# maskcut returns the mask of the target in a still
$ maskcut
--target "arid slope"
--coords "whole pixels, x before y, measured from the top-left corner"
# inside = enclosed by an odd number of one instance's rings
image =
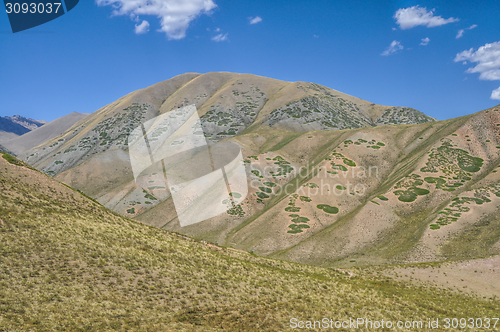
[[[460,317],[465,313],[472,317],[495,317],[499,309],[499,301],[474,298],[428,287],[414,287],[368,271],[358,270],[354,275],[347,271],[309,266],[262,258],[249,254],[205,244],[124,218],[83,196],[79,193],[24,165],[8,155],[1,155],[0,163],[0,330],[79,330],[92,331],[115,330],[125,331],[182,330],[191,331],[248,330],[282,331],[290,327],[290,319],[295,317],[301,320],[320,320],[325,317],[340,321],[362,317],[374,320],[425,321],[429,318]]]
[[[479,258],[500,253],[500,221],[498,212],[500,189],[497,169],[500,164],[500,115],[497,107],[457,119],[437,121],[413,109],[376,105],[312,83],[290,83],[246,74],[210,73],[206,74],[185,74],[132,93],[88,116],[64,134],[23,154],[22,158],[42,171],[96,199],[110,209],[148,224],[204,240],[286,260],[325,266],[343,266],[434,261]],[[231,141],[239,145],[245,158],[250,194],[241,205],[221,215],[191,226],[181,227],[167,185],[139,186],[133,177],[127,143],[128,134],[143,122],[185,105],[197,105],[207,142]]]

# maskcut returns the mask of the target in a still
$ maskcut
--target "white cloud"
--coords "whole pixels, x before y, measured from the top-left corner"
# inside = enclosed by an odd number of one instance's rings
[[[404,48],[399,41],[394,40],[391,44],[381,55],[386,56],[390,55]]]
[[[430,27],[434,27],[458,21],[458,19],[453,17],[445,19],[440,16],[434,16],[434,9],[428,11],[425,7],[421,7],[416,6],[405,8],[401,8],[397,10],[394,16],[398,25],[399,25],[401,29],[409,29],[420,25]]]
[[[185,37],[190,23],[197,17],[203,14],[210,14],[211,10],[218,6],[212,0],[95,0],[98,6],[112,6],[113,10],[112,15],[129,15],[132,20],[138,20],[138,15],[151,15],[160,18],[161,29],[159,31],[165,32],[168,38],[177,40]]]
[[[251,17],[249,17],[249,23],[252,24],[256,24],[261,22],[262,20],[262,18],[258,16],[257,16],[253,18]]]
[[[464,29],[460,29],[457,34],[456,37],[456,39],[458,39],[462,37],[465,31]],[[477,27],[477,25],[475,24],[473,25],[472,25],[468,28],[465,30],[471,30]]]
[[[500,100],[500,86],[499,88],[493,91],[490,98],[494,100]]]
[[[473,48],[457,54],[454,60],[456,62],[474,62],[478,63],[476,66],[467,70],[468,73],[480,73],[480,79],[485,80],[500,80],[500,41],[479,47],[475,52]]]
[[[431,40],[427,37],[423,39],[422,38],[420,45],[427,46],[430,41]]]
[[[468,69],[466,73],[480,73],[479,79],[484,80],[488,80],[492,81],[496,80],[500,80],[500,41],[489,44],[486,44],[478,48],[475,52],[473,48],[457,54],[454,60],[456,62],[462,62],[464,65],[468,62],[473,63],[477,63],[477,65]],[[491,97],[493,99],[500,99],[500,88],[493,91]]]
[[[137,25],[135,25],[135,33],[138,34],[144,34],[150,31],[149,30],[150,25],[148,21],[143,20],[143,21],[141,24]]]
[[[227,38],[228,34],[221,34],[223,33],[219,34],[213,37],[212,40],[213,41],[217,42],[221,42],[227,40]]]

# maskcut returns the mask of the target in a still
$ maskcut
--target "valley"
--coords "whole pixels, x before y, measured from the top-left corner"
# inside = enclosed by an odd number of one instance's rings
[[[477,258],[499,254],[500,226],[496,209],[499,193],[497,169],[500,165],[500,111],[498,107],[450,120],[438,121],[410,108],[381,106],[311,83],[290,83],[244,74],[211,73],[207,74],[185,74],[128,95],[86,117],[71,129],[39,146],[22,153],[18,156],[33,166],[94,198],[110,209],[149,225],[184,234],[194,238],[255,253],[259,255],[314,265],[347,267],[363,265],[412,263]],[[237,144],[244,155],[250,194],[237,208],[205,221],[185,227],[180,226],[169,190],[165,184],[137,185],[148,182],[147,178],[134,180],[128,154],[127,137],[137,125],[158,115],[189,104],[196,104],[208,145],[226,141]]]

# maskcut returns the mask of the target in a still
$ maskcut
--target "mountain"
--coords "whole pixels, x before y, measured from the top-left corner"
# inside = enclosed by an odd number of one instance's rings
[[[109,153],[114,150],[127,150],[126,139],[129,132],[142,122],[174,109],[192,104],[196,105],[204,127],[204,132],[211,142],[217,141],[243,133],[270,127],[274,129],[305,132],[312,130],[331,130],[356,128],[386,124],[407,124],[431,122],[436,120],[414,109],[376,105],[325,87],[312,83],[298,82],[292,83],[246,74],[218,73],[207,74],[184,74],[127,95],[95,112],[75,130],[60,137],[60,141],[48,141],[44,147],[31,151],[29,161],[49,173],[55,175],[74,167],[96,154]],[[62,147],[69,151],[57,158],[51,152],[59,153]]]
[[[485,299],[431,286],[427,280],[423,285],[395,281],[395,273],[410,273],[407,267],[388,268],[382,271],[377,269],[357,269],[352,271],[303,265],[260,257],[236,250],[193,240],[184,236],[144,225],[116,214],[74,190],[29,167],[10,155],[2,154],[0,158],[0,294],[0,330],[74,330],[97,331],[111,330],[136,331],[180,330],[185,331],[256,330],[281,331],[292,327],[294,323],[327,319],[328,324],[338,324],[361,317],[374,321],[411,321],[428,325],[428,317],[442,321],[447,317],[462,317],[463,312],[472,317],[495,317],[500,307],[492,295]],[[445,267],[450,280],[455,276]],[[429,269],[440,268],[434,265],[425,267]],[[362,323],[358,329],[368,330]]]
[[[16,123],[29,130],[33,130],[40,127],[48,122],[41,120],[37,120],[30,118],[26,118],[22,116],[18,115],[15,115],[11,117],[5,117],[3,118],[9,120],[13,123]]]
[[[116,212],[148,224],[203,240],[279,259],[322,266],[344,266],[410,263],[479,258],[500,254],[500,221],[498,210],[500,195],[500,177],[496,170],[500,165],[500,112],[498,107],[456,119],[437,121],[411,108],[376,105],[316,84],[300,82],[290,83],[246,74],[211,73],[207,74],[185,74],[132,93],[93,113],[65,133],[20,155],[23,160],[72,187],[80,190]],[[181,227],[169,189],[144,176],[134,181],[126,137],[140,124],[162,114],[175,117],[177,113],[169,111],[195,103],[208,142],[234,142],[243,151],[250,193],[241,204],[218,216],[194,225]]]
[[[240,214],[230,215],[233,211],[192,226],[179,227],[171,199],[161,202],[131,198],[122,210],[119,205],[114,208],[143,222],[198,238],[251,251],[261,255],[298,262],[326,266],[343,266],[459,260],[491,256],[500,254],[500,173],[500,106],[465,117],[444,121],[413,125],[386,126],[337,131],[315,131],[302,134],[294,132],[279,132],[269,129],[237,136],[231,139],[240,145],[251,169],[249,173],[250,195],[242,204]],[[303,168],[302,174],[295,172],[287,173],[288,167]],[[74,183],[67,172],[60,175],[61,179]],[[154,196],[159,190],[152,188],[147,192]],[[114,201],[100,197],[107,204]]]
[[[18,136],[30,131],[31,130],[19,124],[12,121],[7,117],[0,117],[0,132],[8,134],[12,134]]]
[[[47,122],[43,121],[35,120],[30,118],[28,119],[19,115],[17,115],[10,117],[0,117],[0,142],[17,136],[22,135],[41,126]]]
[[[9,151],[17,155],[23,152],[39,145],[55,137],[60,135],[77,123],[79,121],[86,117],[89,114],[74,112],[42,125],[41,127],[37,127],[21,136],[18,136],[9,140],[2,141],[2,146]]]

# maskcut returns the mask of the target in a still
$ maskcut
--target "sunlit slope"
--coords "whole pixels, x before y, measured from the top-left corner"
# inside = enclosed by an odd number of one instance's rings
[[[500,174],[496,171],[500,165],[500,113],[497,107],[468,116],[451,120],[415,125],[386,126],[329,132],[319,131],[305,133],[283,132],[269,129],[238,136],[233,139],[241,146],[247,161],[250,195],[238,209],[192,226],[180,228],[172,201],[153,202],[153,208],[145,209],[146,203],[127,206],[128,214],[146,223],[224,245],[230,245],[262,255],[318,265],[345,265],[383,263],[438,261],[446,259],[471,259],[500,253]]]
[[[154,193],[138,188],[132,176],[128,153],[127,138],[130,132],[142,123],[159,115],[187,105],[196,104],[208,142],[212,143],[237,137],[247,137],[253,133],[260,137],[260,132],[273,136],[260,148],[264,151],[281,141],[278,133],[293,131],[298,136],[310,130],[332,131],[350,128],[371,127],[388,123],[404,123],[408,124],[435,121],[415,109],[377,105],[313,83],[299,82],[292,83],[246,74],[221,73],[185,74],[129,94],[91,114],[65,133],[21,155],[21,158],[46,173],[97,199],[106,206],[120,213],[134,216],[159,203],[154,200],[148,200],[146,196]]]
[[[496,108],[449,121],[434,121],[418,112],[402,108],[390,108],[372,104],[311,83],[289,83],[246,74],[213,73],[209,74],[186,74],[130,94],[87,117],[71,132],[28,152],[23,158],[38,168],[89,195],[116,212],[152,225],[221,244],[229,245],[263,255],[319,265],[342,265],[432,261],[445,259],[476,258],[498,253],[497,182],[499,117]],[[191,226],[181,228],[166,184],[137,184],[133,177],[126,143],[128,134],[139,124],[159,114],[192,103],[197,104],[208,142],[227,140],[240,145],[246,162],[251,195],[241,205],[219,216]],[[403,120],[411,124],[376,126],[385,123],[399,123]]]
[[[280,130],[290,130],[303,132],[313,130],[331,130],[364,127],[388,123],[421,123],[435,120],[417,111],[407,108],[376,105],[325,87],[313,83],[299,82],[292,83],[246,74],[220,73],[184,74],[127,95],[93,113],[72,130],[36,148],[21,155],[22,159],[51,175],[56,175],[79,165],[87,160],[116,150],[127,151],[126,138],[131,131],[142,123],[159,115],[187,105],[196,105],[202,121],[205,134],[210,143],[247,132],[270,127]]]
[[[389,278],[358,270],[352,277],[344,271],[271,260],[232,250],[210,246],[123,218],[69,188],[34,170],[27,168],[10,156],[4,154],[0,159],[0,330],[74,330],[97,331],[109,330],[132,331],[173,330],[199,331],[222,330],[253,330],[282,331],[290,327],[290,318],[318,320],[326,317],[341,321],[361,316],[373,320],[411,321],[450,317],[495,317],[499,310],[498,301],[481,300],[425,287],[414,287],[394,282]]]
[[[23,155],[24,160],[61,181],[89,195],[116,212],[152,225],[221,244],[229,245],[263,255],[319,265],[342,265],[433,261],[437,260],[482,257],[498,253],[497,174],[500,121],[496,108],[449,121],[436,121],[414,110],[376,105],[315,84],[300,82],[291,83],[245,74],[211,73],[207,74],[185,74],[128,95],[87,117],[69,132]],[[126,143],[128,134],[141,123],[163,113],[193,103],[197,105],[208,143],[231,140],[241,147],[246,162],[250,194],[242,205],[211,219],[181,229],[166,183],[158,184],[146,177],[134,181]]]

